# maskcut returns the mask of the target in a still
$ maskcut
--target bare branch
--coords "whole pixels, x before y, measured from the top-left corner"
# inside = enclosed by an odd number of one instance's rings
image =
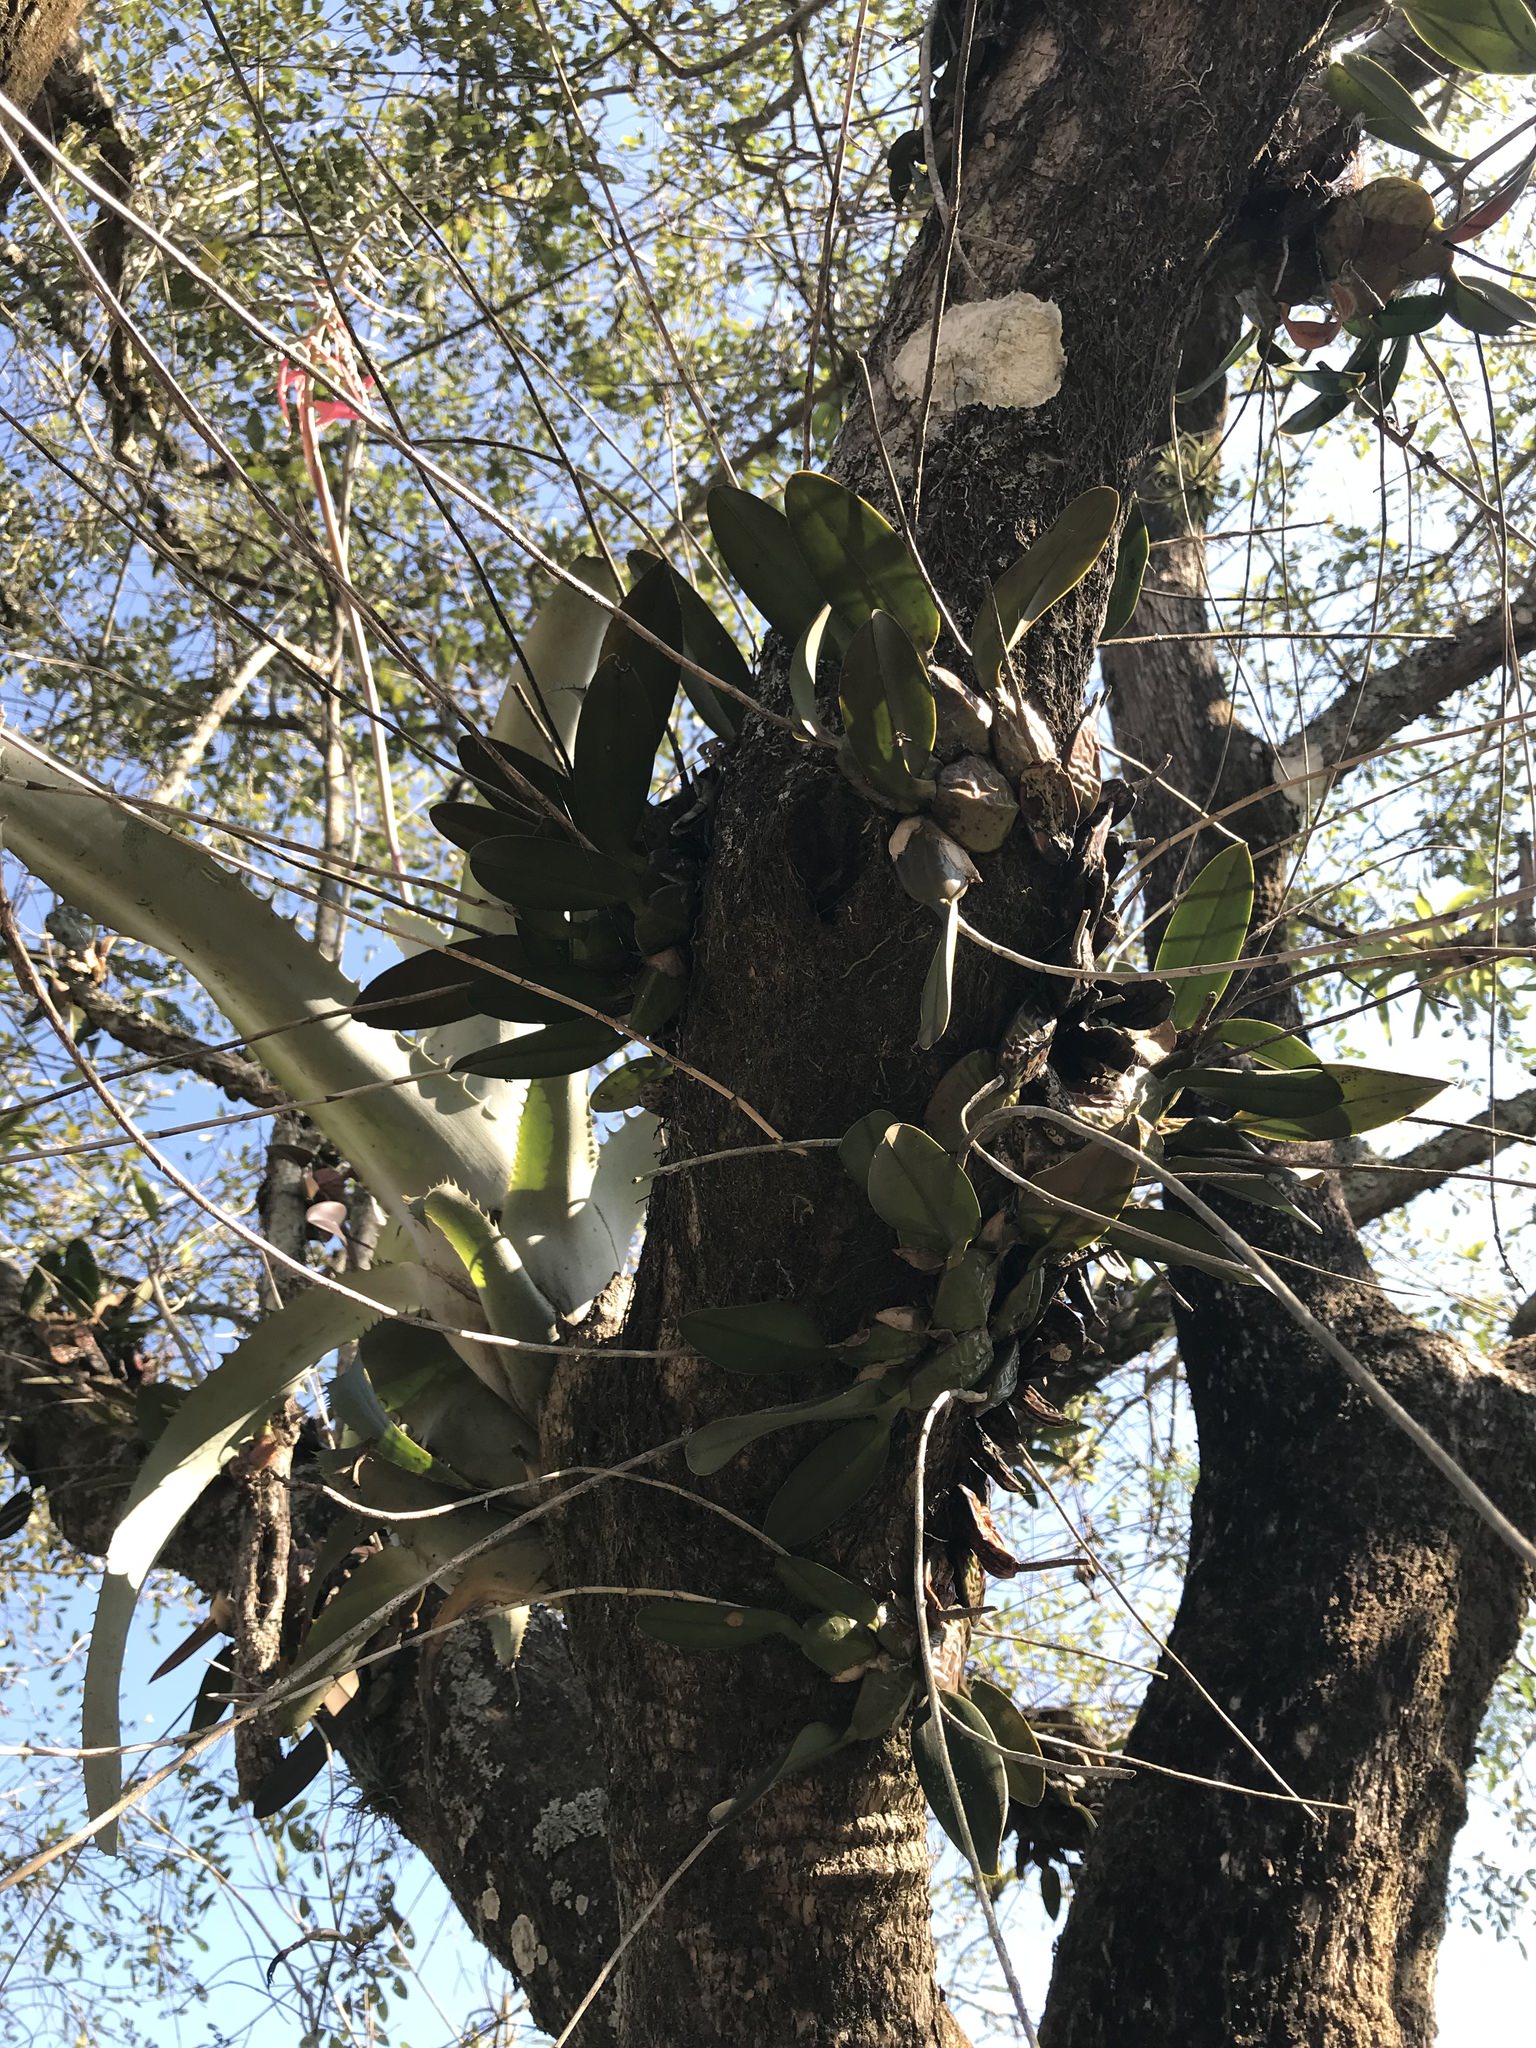
[[[1445,1182],[1446,1178],[1484,1163],[1506,1146],[1536,1138],[1536,1087],[1491,1105],[1477,1121],[1444,1131],[1389,1163],[1370,1154],[1342,1170],[1341,1185],[1346,1206],[1357,1228],[1376,1220]]]
[[[166,1066],[190,1070],[219,1089],[229,1100],[245,1102],[259,1109],[279,1109],[290,1099],[256,1061],[238,1052],[211,1047],[190,1034],[156,1022],[81,976],[67,977],[68,999],[94,1029],[104,1031],[119,1043]]]
[[[1452,632],[1418,647],[1390,666],[1371,670],[1362,682],[1354,682],[1283,745],[1279,756],[1286,774],[1340,772],[1334,765],[1349,756],[1363,756],[1497,669],[1509,651],[1522,656],[1536,646],[1536,584],[1529,584],[1510,601],[1508,620],[1502,605]]]

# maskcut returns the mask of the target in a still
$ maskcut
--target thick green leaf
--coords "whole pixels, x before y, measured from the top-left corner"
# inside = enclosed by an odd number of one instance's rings
[[[1009,1289],[997,1307],[989,1326],[994,1337],[1000,1340],[1019,1335],[1034,1324],[1041,1312],[1044,1290],[1044,1270],[1032,1265]]]
[[[777,1611],[722,1602],[669,1599],[647,1603],[638,1613],[638,1626],[655,1640],[690,1651],[736,1650],[779,1636],[798,1643],[801,1628],[790,1616]]]
[[[986,1376],[995,1361],[992,1340],[986,1329],[976,1329],[964,1333],[925,1362],[911,1375],[906,1392],[908,1404],[914,1412],[920,1413],[942,1394],[970,1389]]]
[[[610,1072],[592,1089],[589,1099],[591,1109],[603,1114],[621,1113],[640,1106],[645,1088],[674,1072],[671,1063],[657,1055],[645,1054]]]
[[[1243,1128],[1259,1136],[1301,1139],[1334,1139],[1362,1133],[1396,1121],[1419,1110],[1443,1090],[1449,1083],[1344,1063],[1324,1065],[1322,1075],[1337,1085],[1341,1096],[1336,1106],[1305,1114],[1242,1113],[1237,1120]]]
[[[902,1403],[880,1380],[864,1380],[833,1395],[718,1418],[690,1433],[684,1455],[690,1470],[699,1476],[710,1476],[762,1436],[808,1423],[870,1417],[885,1408],[893,1413]]]
[[[1109,1147],[1090,1141],[1063,1159],[1031,1174],[1034,1190],[1017,1190],[1017,1215],[1022,1231],[1053,1253],[1070,1253],[1095,1243],[1124,1208],[1136,1184],[1138,1162]],[[1056,1206],[1054,1196],[1096,1212],[1093,1219]],[[1136,1128],[1131,1122],[1113,1134],[1128,1143],[1136,1143]]]
[[[1031,1808],[1039,1805],[1045,1796],[1046,1782],[1042,1753],[1032,1729],[1007,1692],[985,1678],[973,1676],[967,1682],[969,1700],[981,1713],[994,1739],[1009,1751],[1022,1753],[1002,1759],[1009,1796],[1016,1804]]]
[[[1266,1117],[1291,1121],[1336,1109],[1342,1101],[1342,1090],[1321,1065],[1254,1072],[1233,1068],[1192,1068],[1177,1077],[1180,1083],[1231,1108]]]
[[[640,672],[626,660],[610,657],[599,665],[584,698],[574,746],[574,811],[576,824],[591,843],[604,852],[622,856],[630,853],[649,797],[657,752],[665,739],[671,702],[658,709],[659,695],[646,688]]]
[[[875,1634],[846,1614],[822,1614],[804,1624],[800,1632],[799,1644],[802,1654],[819,1669],[837,1679],[869,1664],[879,1656],[880,1646]]]
[[[826,629],[832,617],[830,606],[823,606],[795,643],[789,674],[789,688],[794,711],[807,735],[831,743],[835,738],[821,721],[817,697],[817,671]]]
[[[253,1818],[260,1820],[268,1818],[293,1803],[325,1767],[331,1754],[331,1746],[324,1731],[318,1728],[312,1730],[270,1770],[252,1794],[250,1810]]]
[[[470,853],[469,864],[473,877],[487,892],[523,911],[575,911],[605,908],[640,897],[644,879],[638,864],[569,843],[505,836],[484,842]]]
[[[709,492],[706,509],[714,539],[725,564],[750,601],[793,646],[822,609],[823,600],[799,550],[783,511],[746,491],[720,485]]]
[[[799,1304],[787,1300],[701,1310],[682,1317],[680,1327],[684,1342],[727,1372],[746,1375],[796,1373],[834,1362],[838,1355],[829,1348],[815,1318]]]
[[[852,1421],[823,1439],[788,1475],[764,1514],[763,1529],[770,1539],[791,1549],[818,1536],[868,1493],[883,1473],[889,1456],[891,1417],[875,1415]]]
[[[1009,1791],[1003,1760],[993,1748],[967,1738],[967,1728],[983,1738],[988,1746],[995,1738],[982,1710],[962,1695],[941,1691],[937,1695],[943,1718],[943,1736],[932,1713],[925,1707],[914,1722],[912,1732],[913,1762],[927,1801],[948,1838],[965,1855],[965,1834],[949,1792],[943,1765],[941,1743],[947,1747],[960,1797],[960,1807],[982,1874],[996,1876],[1007,1815]]]
[[[985,1327],[997,1279],[997,1260],[973,1247],[947,1268],[940,1279],[933,1301],[933,1321],[937,1328],[962,1333]]]
[[[1387,68],[1361,50],[1344,54],[1327,68],[1327,86],[1334,100],[1347,112],[1363,115],[1368,131],[1393,145],[1444,164],[1461,159],[1434,127],[1416,101]]]
[[[1337,418],[1353,401],[1354,393],[1347,391],[1322,395],[1279,421],[1279,431],[1289,435],[1309,433]]]
[[[441,802],[430,807],[428,815],[433,828],[452,844],[469,852],[485,839],[509,835],[559,837],[559,829],[546,813],[524,809],[509,798],[503,805],[457,801]]]
[[[1305,1042],[1293,1033],[1259,1019],[1243,1017],[1223,1020],[1214,1027],[1211,1036],[1219,1043],[1243,1050],[1266,1066],[1289,1069],[1315,1068],[1321,1065],[1319,1057]]]
[[[1432,292],[1414,294],[1394,300],[1371,317],[1371,324],[1377,334],[1389,338],[1409,337],[1425,333],[1437,326],[1447,313],[1449,304],[1448,293],[1442,288]]]
[[[910,1666],[871,1670],[862,1679],[847,1732],[849,1741],[866,1741],[879,1739],[896,1727],[906,1712],[914,1692],[914,1677]]]
[[[467,734],[457,742],[456,750],[463,769],[494,803],[508,807],[515,815],[541,810],[529,792],[541,794],[558,810],[569,814],[572,792],[568,777],[544,760],[512,744],[480,734]]]
[[[1496,74],[1521,74],[1536,71],[1536,18],[1524,0],[1405,0],[1402,11],[1418,36],[1432,50],[1462,70]]]
[[[1133,504],[1121,534],[1114,578],[1100,635],[1101,641],[1113,639],[1129,625],[1138,606],[1150,552],[1150,535],[1139,504]]]
[[[530,973],[525,948],[517,937],[474,938],[468,935],[453,940],[455,950],[470,959],[452,959],[440,950],[423,951],[384,970],[361,989],[358,999],[359,1020],[381,1030],[408,1031],[453,1023],[478,1013],[476,994],[480,979],[470,961],[502,965],[519,974]]]
[[[1196,382],[1177,391],[1175,395],[1179,403],[1187,403],[1200,396],[1241,359],[1253,345],[1256,335],[1256,329],[1245,327],[1231,347],[1217,364],[1197,378]]]
[[[1169,919],[1160,944],[1154,971],[1158,974],[1240,958],[1252,915],[1254,887],[1253,857],[1245,843],[1225,847],[1191,880]],[[1193,1027],[1211,1000],[1219,999],[1231,979],[1232,968],[1224,968],[1209,976],[1176,980],[1172,1021],[1178,1030]]]
[[[903,1246],[946,1256],[965,1248],[980,1226],[980,1207],[973,1184],[954,1158],[921,1128],[895,1121],[887,1126],[873,1153],[868,1170],[867,1191],[872,1207],[897,1233]]]
[[[292,1737],[309,1721],[335,1680],[354,1667],[366,1641],[402,1601],[425,1586],[432,1576],[424,1559],[408,1547],[391,1546],[366,1557],[316,1618],[298,1648],[295,1671],[305,1679],[307,1690],[284,1701],[275,1715],[281,1733]]]
[[[462,1056],[454,1061],[452,1071],[504,1079],[549,1078],[583,1071],[612,1056],[626,1041],[623,1034],[590,1018],[568,1015],[567,1021]]]
[[[682,652],[708,674],[750,695],[753,687],[753,675],[731,635],[696,589],[673,571],[673,586],[681,614]],[[745,709],[738,701],[686,667],[681,670],[682,689],[699,718],[717,736],[728,741],[736,737]]]
[[[824,1722],[814,1722],[804,1727],[794,1739],[784,1757],[752,1781],[742,1792],[710,1809],[708,1820],[711,1828],[721,1828],[754,1805],[782,1780],[802,1772],[841,1747],[847,1738],[845,1733]]]
[[[1492,278],[1480,277],[1475,280],[1453,275],[1448,282],[1448,309],[1453,320],[1468,331],[1491,336],[1501,336],[1536,321],[1536,307]]]
[[[839,704],[849,744],[866,776],[883,792],[901,801],[918,802],[937,730],[935,697],[921,656],[898,621],[877,608],[854,634],[841,667]]]
[[[1107,1241],[1118,1251],[1157,1264],[1190,1266],[1238,1284],[1258,1284],[1256,1274],[1233,1257],[1221,1239],[1196,1217],[1158,1209],[1131,1208],[1123,1212],[1116,1226],[1106,1232]]]
[[[952,990],[958,938],[959,900],[957,896],[944,905],[940,913],[942,921],[941,936],[927,972],[920,1001],[918,1047],[924,1050],[930,1049],[942,1039],[949,1027],[952,1011]]]
[[[873,1110],[857,1120],[845,1134],[838,1147],[838,1158],[850,1177],[861,1189],[867,1189],[869,1170],[875,1154],[894,1118],[885,1110]]]
[[[929,653],[937,640],[941,622],[933,598],[901,535],[868,503],[828,476],[801,470],[790,477],[784,492],[785,513],[795,544],[821,596],[847,631],[856,632],[876,609],[890,613],[919,652]]]
[[[348,1285],[370,1299],[359,1302],[317,1286],[266,1318],[207,1378],[192,1387],[138,1467],[123,1514],[111,1539],[89,1648],[84,1689],[83,1746],[101,1752],[83,1759],[88,1807],[93,1818],[115,1803],[121,1791],[118,1693],[123,1654],[138,1592],[175,1528],[217,1473],[226,1455],[259,1429],[271,1413],[327,1353],[356,1338],[388,1308],[419,1310],[428,1279],[421,1267],[407,1264],[349,1276]],[[101,1848],[116,1852],[116,1823],[98,1831]]]
[[[883,1619],[883,1606],[868,1589],[849,1580],[824,1565],[799,1557],[778,1557],[773,1560],[774,1572],[789,1591],[823,1613],[846,1615],[866,1627],[873,1628]]]
[[[1120,494],[1109,486],[1096,486],[1076,497],[1016,563],[997,581],[990,601],[984,600],[973,626],[973,651],[978,684],[984,695],[995,689],[1008,652],[1037,620],[1086,576],[1106,548],[1119,514]]]
[[[995,1102],[988,1098],[1003,1085],[997,1081],[996,1056],[984,1048],[966,1054],[945,1072],[935,1087],[924,1110],[924,1128],[948,1151],[960,1154],[970,1133],[960,1121],[968,1109],[971,1125]]]

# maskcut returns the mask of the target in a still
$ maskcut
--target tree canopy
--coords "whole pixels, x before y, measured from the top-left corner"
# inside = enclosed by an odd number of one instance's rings
[[[1523,0],[1188,6],[748,0],[726,18],[650,5],[120,5],[82,21],[3,9],[0,551],[4,1321],[5,2019],[16,2039],[598,2040],[1113,2043],[1134,2009],[1157,2039],[1428,2043],[1444,1916],[1519,1932],[1533,1667],[1520,1638],[1536,1537],[1531,1181],[1536,804],[1523,664],[1536,642],[1536,492],[1525,376],[1536,12]],[[1469,1790],[1511,1853],[1451,1865]]]

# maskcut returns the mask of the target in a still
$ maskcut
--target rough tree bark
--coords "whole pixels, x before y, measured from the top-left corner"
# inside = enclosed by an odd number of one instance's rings
[[[1150,1775],[1112,1789],[1060,1949],[1042,2036],[1051,2048],[1105,2048],[1126,2030],[1217,2048],[1307,2040],[1324,2048],[1425,2048],[1434,2038],[1433,1982],[1452,1846],[1465,1814],[1466,1775],[1493,1685],[1514,1647],[1530,1576],[1262,1293],[1182,1278],[1175,1319],[1200,1439],[1188,1573],[1170,1649],[1316,1809],[1202,1795]],[[1154,491],[1144,506],[1157,546],[1134,632],[1170,638],[1104,651],[1116,741],[1165,777],[1137,808],[1138,826],[1180,843],[1150,864],[1147,908],[1155,913],[1218,840],[1183,836],[1199,812],[1222,812],[1255,852],[1261,918],[1281,910],[1286,857],[1303,813],[1272,786],[1278,766],[1266,743],[1242,726],[1209,639],[1204,593],[1203,538],[1184,505]],[[1527,1529],[1536,1517],[1536,1345],[1483,1360],[1397,1311],[1377,1287],[1335,1180],[1308,1203],[1321,1234],[1250,1209],[1229,1215],[1272,1256],[1310,1307]],[[1166,1663],[1130,1736],[1131,1753],[1186,1772],[1275,1789],[1216,1715]],[[1277,969],[1256,1007],[1294,1026],[1300,1011]],[[1197,433],[1220,426],[1219,397],[1179,425]],[[1200,1923],[1193,1899],[1207,1887],[1221,1910]],[[1203,342],[1218,357],[1226,337],[1208,327]]]
[[[1047,2024],[1054,2048],[1124,2041],[1422,2043],[1431,1957],[1470,1741],[1524,1590],[1520,1575],[1447,1500],[1438,1480],[1250,1293],[1231,1303],[1212,1285],[1190,1290],[1180,1332],[1201,1428],[1202,1474],[1176,1649],[1308,1794],[1351,1804],[1354,1818],[1134,1781],[1111,1802],[1066,1933]],[[1093,483],[1130,484],[1159,439],[1201,273],[1316,51],[1331,0],[1233,8],[1222,0],[981,0],[965,118],[962,233],[950,297],[970,301],[1027,289],[1061,308],[1067,364],[1060,395],[1038,411],[960,410],[931,437],[919,536],[926,563],[958,617],[1072,494]],[[540,1625],[525,1694],[464,1643],[342,1746],[365,1792],[433,1857],[482,1940],[521,1970],[543,2024],[561,2021],[614,1924],[589,1743],[602,1751],[617,1916],[630,1927],[704,1830],[704,1815],[826,1709],[826,1683],[774,1643],[739,1661],[681,1658],[638,1635],[626,1600],[571,1601],[577,1684],[561,1637]],[[937,1072],[968,1044],[993,1044],[1025,988],[1012,972],[969,957],[958,981],[956,1027],[941,1057],[911,1049],[934,927],[899,891],[884,852],[885,825],[824,760],[751,723],[723,779],[682,1047],[792,1136],[834,1135],[871,1107],[918,1118]],[[957,2037],[934,1981],[924,1818],[900,1738],[784,1785],[680,1882],[629,1948],[611,2014],[584,2031],[631,2048],[656,2042],[920,2048]],[[738,1160],[659,1181],[626,1342],[664,1342],[691,1307],[787,1294],[822,1306],[839,1332],[916,1284],[825,1153]],[[1482,1366],[1393,1313],[1373,1287],[1342,1212],[1324,1195],[1325,1237],[1279,1247],[1336,1269],[1303,1289],[1485,1480],[1530,1518],[1528,1356]],[[758,1551],[700,1508],[638,1488],[598,1490],[560,1525],[564,1583],[766,1594]],[[552,1464],[595,1464],[665,1442],[724,1403],[703,1370],[606,1359],[598,1349],[561,1370],[545,1445]],[[1025,643],[1030,692],[1062,737],[1077,719],[1107,582],[1098,572]],[[899,467],[911,463],[914,407],[895,396],[890,360],[933,310],[943,235],[931,220],[905,269],[871,356],[880,427]],[[6,1405],[31,1411],[10,1442],[19,1463],[58,1487],[73,1540],[100,1549],[110,1505],[13,1374]],[[891,1483],[819,1549],[886,1586],[905,1588],[913,1498],[910,1454]],[[1135,1739],[1143,1752],[1216,1776],[1248,1767],[1208,1711],[1171,1679],[1154,1686]],[[1063,938],[1053,874],[1017,847],[988,864],[984,919],[1001,937],[1037,954]],[[757,1135],[718,1099],[678,1081],[670,1108],[671,1156],[684,1160]],[[548,1789],[585,1816],[549,1854],[583,1846],[563,1897],[537,1867]],[[846,429],[838,469],[877,501],[888,498],[876,433],[861,410]],[[758,1510],[795,1449],[733,1467],[707,1490],[738,1509]],[[1181,774],[1204,801],[1213,723],[1197,699],[1180,698]],[[218,1512],[194,1522],[176,1560],[213,1591]]]
[[[930,572],[961,618],[973,615],[981,572],[996,575],[1072,493],[1097,482],[1124,486],[1159,436],[1200,271],[1299,81],[1330,8],[1139,5],[985,9],[966,116],[965,264],[954,266],[954,296],[974,299],[1027,289],[1060,305],[1068,369],[1058,399],[1038,411],[960,410],[930,448],[919,541]],[[971,1044],[991,1044],[1024,990],[1018,978],[966,963],[944,1060],[912,1052],[918,992],[932,947],[932,923],[904,900],[884,856],[885,829],[826,763],[758,725],[734,753],[721,796],[682,1044],[691,1061],[728,1082],[789,1136],[836,1134],[872,1106],[916,1118],[943,1063]],[[860,1754],[784,1787],[678,1885],[629,1950],[618,1994],[619,2041],[722,2041],[917,2044],[943,2039],[946,2022],[932,1982],[923,1822],[899,1738],[873,1763]],[[738,1661],[681,1658],[639,1636],[623,1601],[573,1602],[573,1640],[612,1766],[612,1847],[622,1913],[640,1912],[700,1836],[707,1807],[772,1760],[816,1710],[817,1683],[772,1649]],[[627,1341],[665,1342],[692,1307],[785,1294],[824,1306],[837,1329],[903,1295],[888,1239],[825,1154],[712,1165],[658,1184]],[[766,1594],[753,1550],[690,1508],[599,1493],[564,1525],[564,1578],[579,1583]],[[706,1374],[605,1363],[599,1355],[562,1372],[547,1448],[553,1462],[620,1458],[669,1439],[722,1404]],[[1106,587],[1096,575],[1027,644],[1028,684],[1060,735],[1076,722]],[[941,232],[931,220],[906,268],[871,356],[885,439],[903,463],[913,435],[886,374],[896,348],[931,318]],[[1061,940],[1062,905],[1047,872],[1017,852],[993,864],[982,897],[991,929],[1033,954]],[[846,1561],[901,1585],[911,1519],[911,1457],[903,1474],[836,1536]],[[668,1133],[674,1159],[708,1153],[753,1135],[719,1099],[677,1084]],[[888,494],[868,417],[845,431],[840,471],[877,500]],[[719,1489],[734,1507],[758,1509],[785,1463],[766,1455]],[[1181,1945],[1191,1970],[1203,1914],[1187,1901]]]

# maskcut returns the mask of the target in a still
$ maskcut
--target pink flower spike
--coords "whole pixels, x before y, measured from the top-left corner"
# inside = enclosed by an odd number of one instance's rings
[[[280,361],[276,390],[277,408],[286,434],[291,431],[288,398],[291,391],[296,403],[301,402],[304,379],[303,373],[295,370],[287,357]]]
[[[316,423],[323,426],[339,422],[356,422],[361,417],[349,403],[337,400],[321,400],[314,405],[313,410]]]

